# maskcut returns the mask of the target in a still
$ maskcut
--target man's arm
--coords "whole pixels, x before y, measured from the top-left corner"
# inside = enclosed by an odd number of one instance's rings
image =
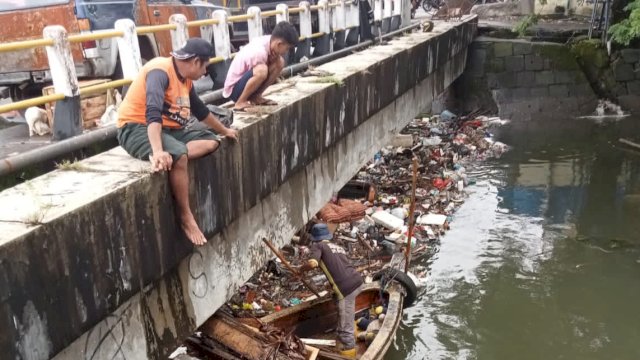
[[[150,144],[152,149],[151,162],[154,171],[170,171],[172,166],[172,159],[171,155],[163,150],[161,137],[162,131],[162,111],[164,104],[164,95],[169,83],[168,75],[162,70],[157,69],[149,72],[146,78],[146,105],[145,114],[147,125],[147,131]]]
[[[192,87],[189,94],[190,98],[190,102],[191,110],[194,116],[200,121],[206,124],[209,128],[213,129],[216,133],[233,139],[237,141],[237,131],[235,130],[226,128],[208,109],[196,93],[194,87]]]

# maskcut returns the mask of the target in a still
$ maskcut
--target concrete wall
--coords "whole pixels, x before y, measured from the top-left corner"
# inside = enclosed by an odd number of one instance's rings
[[[417,113],[417,109],[424,108],[464,71],[467,47],[474,37],[477,21],[473,16],[462,22],[438,23],[433,33],[415,33],[319,67],[343,80],[343,85],[314,82],[314,78],[295,78],[278,85],[270,97],[282,104],[275,112],[236,120],[240,131],[240,144],[224,144],[218,152],[191,164],[192,203],[197,218],[209,240],[208,245],[194,249],[185,239],[174,220],[174,208],[165,174],[148,174],[148,163],[131,159],[118,148],[81,162],[81,170],[56,171],[0,193],[0,346],[6,359],[47,359],[57,354],[56,359],[132,359],[163,358],[179,341],[206,320],[271,256],[260,241],[265,236],[281,247],[362,165]]]
[[[570,15],[591,16],[593,9],[593,4],[583,0],[534,0],[534,14],[545,15],[556,14],[559,8],[564,8],[564,15]]]
[[[617,86],[615,90],[615,93],[623,109],[632,111],[637,114],[640,113],[640,49],[624,49],[614,55],[611,65]]]
[[[595,95],[587,79],[574,57],[565,46],[553,43],[533,43],[523,40],[510,40],[479,37],[470,45],[467,71],[456,84],[456,92],[460,97],[460,102],[468,111],[480,108],[497,111],[501,117],[517,120],[528,120],[542,117],[586,115],[593,112],[597,103]]]

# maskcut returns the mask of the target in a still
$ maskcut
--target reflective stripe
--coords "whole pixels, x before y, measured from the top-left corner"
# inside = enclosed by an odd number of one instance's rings
[[[344,297],[337,285],[335,283],[330,273],[326,267],[324,263],[325,262],[320,261],[320,268],[322,269],[331,285],[335,293],[338,300],[340,300],[344,299]]]

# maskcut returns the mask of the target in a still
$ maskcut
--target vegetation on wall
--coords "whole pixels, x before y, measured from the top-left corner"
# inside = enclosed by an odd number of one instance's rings
[[[539,19],[539,16],[535,14],[531,14],[524,17],[519,21],[517,22],[512,30],[512,32],[517,33],[519,37],[524,37],[529,28],[534,25],[538,23]],[[640,1],[640,0],[636,0],[636,1]]]

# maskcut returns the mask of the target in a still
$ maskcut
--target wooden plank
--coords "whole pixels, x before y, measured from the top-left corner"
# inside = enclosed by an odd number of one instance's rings
[[[305,338],[301,338],[300,340],[305,344],[309,345],[330,346],[336,346],[336,340],[317,339]]]
[[[238,322],[233,322],[231,318],[215,315],[202,325],[201,330],[206,334],[220,343],[224,344],[232,350],[240,354],[249,360],[261,360],[266,358],[269,353],[269,349],[260,338],[259,334],[254,333],[244,325]]]
[[[640,149],[640,144],[638,144],[627,139],[621,138],[620,137],[619,142],[620,142],[629,146],[633,147],[637,149]]]
[[[305,349],[307,352],[307,359],[305,360],[315,360],[317,357],[319,353],[320,349],[307,345],[305,345]]]

